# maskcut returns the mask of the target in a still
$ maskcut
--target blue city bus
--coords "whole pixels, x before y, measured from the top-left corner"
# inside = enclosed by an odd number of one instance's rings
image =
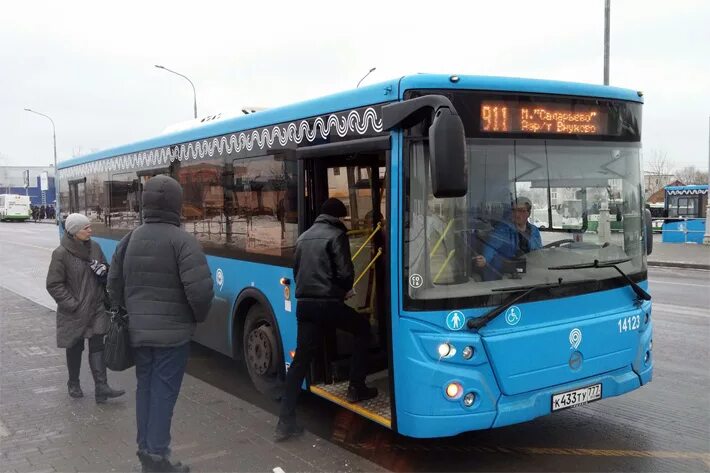
[[[321,353],[313,363],[303,388],[409,437],[438,437],[513,424],[634,390],[651,381],[653,368],[651,303],[647,288],[647,255],[650,250],[640,168],[642,93],[613,87],[529,79],[418,74],[284,107],[204,123],[150,139],[60,163],[61,210],[87,214],[93,223],[95,238],[110,258],[120,238],[141,223],[141,195],[144,183],[154,175],[170,175],[183,186],[182,228],[196,236],[206,252],[214,281],[215,298],[209,317],[194,333],[194,341],[245,363],[255,388],[265,396],[278,397],[296,346],[293,258],[296,237],[311,225],[323,200],[336,196],[349,207],[348,226],[357,281],[356,296],[347,302],[371,322],[368,382],[379,388],[378,398],[354,405],[345,400],[352,339],[338,330],[324,335]],[[524,196],[531,205],[540,242],[524,251],[503,252],[500,235],[513,220],[512,204]],[[613,219],[601,214],[593,232],[588,219],[611,199],[625,203]],[[552,212],[571,200],[576,207],[563,218]],[[475,261],[484,253],[490,260],[483,268]],[[616,220],[618,229],[611,233],[609,220]]]

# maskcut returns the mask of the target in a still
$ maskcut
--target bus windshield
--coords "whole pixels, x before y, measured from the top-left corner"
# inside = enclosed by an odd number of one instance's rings
[[[496,289],[555,282],[561,277],[566,284],[579,282],[577,293],[604,289],[604,282],[615,281],[620,275],[612,268],[555,270],[551,267],[631,258],[619,267],[633,278],[646,270],[643,242],[642,200],[640,174],[640,143],[568,140],[492,139],[467,138],[468,194],[460,198],[435,198],[431,191],[428,144],[425,139],[407,141],[407,149],[409,157],[406,196],[404,245],[405,303],[410,308],[472,307],[496,304],[490,297]]]

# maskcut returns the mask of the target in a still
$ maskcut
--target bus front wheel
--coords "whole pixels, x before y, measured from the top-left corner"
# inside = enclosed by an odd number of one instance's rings
[[[284,375],[284,366],[282,349],[278,341],[277,328],[271,315],[263,306],[257,303],[250,307],[246,316],[243,341],[244,359],[251,379],[258,392],[279,400],[283,391]]]

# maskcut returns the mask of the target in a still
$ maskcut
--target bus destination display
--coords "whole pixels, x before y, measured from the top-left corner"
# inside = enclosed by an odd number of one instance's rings
[[[480,123],[481,131],[492,133],[566,134],[587,135],[605,135],[607,132],[608,114],[604,107],[566,103],[523,102],[498,100],[494,101],[485,101],[481,101]]]

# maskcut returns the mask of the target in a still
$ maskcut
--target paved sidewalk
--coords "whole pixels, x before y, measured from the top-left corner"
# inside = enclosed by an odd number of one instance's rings
[[[85,398],[69,399],[66,390],[67,373],[64,350],[55,347],[55,312],[0,287],[0,472],[68,472],[141,471],[135,453],[135,377],[133,369],[118,373],[108,372],[111,386],[127,389],[127,395],[98,406],[93,399],[93,384],[84,352],[81,377]],[[172,431],[174,456],[192,466],[192,471],[248,471],[271,472],[278,467],[287,473],[299,471],[355,472],[385,470],[372,463],[307,432],[300,438],[284,443],[273,443],[271,437],[277,419],[274,415],[186,374],[183,386],[176,408]]]
[[[654,235],[654,244],[652,254],[648,256],[648,262],[649,266],[660,266],[673,267],[692,268],[710,270],[710,245],[706,245],[690,243],[662,243],[660,240],[660,235]]]

